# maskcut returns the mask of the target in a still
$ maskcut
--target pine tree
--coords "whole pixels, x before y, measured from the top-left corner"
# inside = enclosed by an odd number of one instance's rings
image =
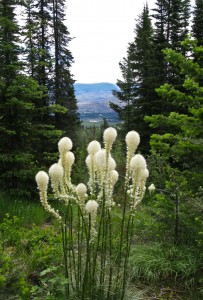
[[[202,80],[203,68],[194,58],[195,53],[201,58],[203,55],[203,48],[196,45],[197,41],[187,39],[181,44],[184,49],[182,53],[168,48],[164,51],[168,61],[176,67],[179,66],[179,71],[184,77],[183,85],[179,87],[166,83],[156,90],[160,96],[174,103],[174,110],[167,116],[162,114],[146,117],[146,121],[148,121],[153,128],[165,127],[165,133],[152,135],[151,140],[151,144],[153,156],[165,161],[166,165],[164,172],[169,176],[165,180],[163,189],[169,192],[164,195],[157,195],[157,199],[164,201],[164,207],[172,205],[170,220],[168,212],[166,218],[167,222],[173,219],[175,231],[174,241],[177,243],[181,240],[180,232],[185,233],[185,238],[188,238],[189,234],[194,243],[197,241],[199,232],[195,232],[194,223],[195,217],[200,216],[201,212],[198,208],[199,198],[203,177],[202,167],[203,151],[202,137],[203,135],[203,93]],[[183,106],[185,113],[180,113]],[[156,185],[159,186],[159,181]],[[195,201],[197,206],[194,205]]]
[[[74,81],[70,69],[73,62],[73,58],[71,53],[68,49],[68,46],[71,39],[68,31],[64,23],[65,19],[65,0],[51,0],[47,1],[41,0],[36,2],[35,0],[30,0],[27,2],[26,13],[25,39],[26,47],[26,60],[28,69],[32,75],[44,89],[44,99],[41,103],[41,107],[47,107],[50,109],[44,111],[44,123],[54,125],[57,129],[74,138],[75,136],[74,132],[79,123],[79,119],[77,103],[75,96],[74,85]],[[54,111],[50,114],[51,105],[54,106]]]
[[[31,151],[31,136],[32,130],[31,125],[32,115],[34,107],[32,101],[34,99],[41,98],[41,93],[38,86],[25,75],[22,74],[23,66],[22,62],[19,61],[19,56],[21,52],[19,36],[19,27],[16,21],[15,10],[15,0],[0,0],[0,25],[1,29],[0,36],[0,134],[1,138],[0,151],[0,163],[1,167],[0,178],[1,187],[4,189],[11,190],[26,191],[26,184],[30,179],[30,175],[33,171],[33,163],[34,159],[33,152]]]
[[[149,13],[148,6],[145,6],[142,13],[139,18],[135,28],[135,37],[134,42],[130,43],[128,48],[127,57],[120,65],[124,81],[118,81],[117,85],[120,87],[121,91],[115,91],[114,93],[125,105],[119,108],[111,104],[112,108],[119,113],[120,117],[124,120],[124,125],[127,130],[136,130],[141,134],[142,142],[142,146],[145,151],[148,150],[148,144],[150,132],[148,127],[144,121],[145,114],[150,114],[160,109],[160,103],[157,103],[157,96],[154,90],[156,86],[156,77],[154,71],[154,60],[155,58],[154,53],[153,30]]]
[[[0,134],[1,138],[0,151],[0,163],[1,167],[0,178],[0,182],[1,188],[21,194],[31,194],[34,190],[34,175],[38,167],[45,164],[44,157],[48,155],[43,153],[47,151],[47,142],[57,138],[62,135],[60,131],[54,130],[53,126],[44,122],[44,116],[51,116],[52,111],[50,106],[43,106],[45,91],[43,86],[38,84],[35,79],[25,74],[25,67],[23,63],[20,59],[23,54],[23,49],[19,47],[20,41],[20,30],[16,18],[16,1],[12,0],[0,0],[0,25],[1,29],[0,36],[0,56],[1,60],[0,77]]]
[[[24,61],[26,68],[26,72],[33,78],[37,79],[37,69],[39,58],[38,40],[37,38],[38,34],[37,27],[38,29],[38,24],[35,19],[34,14],[35,5],[34,4],[34,0],[27,0],[24,5],[24,13],[25,23],[22,34],[23,34],[23,41],[25,45],[24,54]]]
[[[153,9],[154,13],[153,16],[155,20],[155,39],[154,37],[155,50],[156,60],[155,58],[154,68],[157,75],[157,87],[167,82],[172,84],[176,86],[181,86],[184,79],[182,75],[181,75],[177,65],[176,67],[169,62],[165,60],[164,54],[163,50],[167,48],[173,49],[177,51],[182,51],[184,50],[181,45],[182,40],[186,37],[188,33],[189,19],[189,7],[190,1],[186,0],[157,0],[155,9]],[[173,110],[173,103],[165,99],[162,99],[159,97],[162,104],[162,113],[167,115],[169,113]]]
[[[166,21],[167,13],[165,5],[165,0],[158,0],[156,3],[156,7],[153,11],[153,15],[152,15],[155,20],[154,37],[154,43],[156,51],[155,52],[155,59],[156,59],[154,67],[156,71],[157,77],[157,79],[160,85],[166,81],[167,73],[167,68],[162,51],[164,49],[168,46],[168,42],[166,34]]]
[[[193,36],[197,39],[198,43],[198,45],[203,45],[203,0],[196,0],[193,14],[193,21],[192,30]]]
[[[119,88],[119,90],[114,90],[112,95],[116,96],[121,104],[121,106],[110,102],[110,106],[117,114],[118,112],[119,118],[123,121],[124,121],[122,128],[124,132],[124,134],[129,131],[133,128],[133,104],[136,100],[137,99],[136,94],[136,88],[138,87],[135,79],[133,75],[133,71],[129,56],[129,50],[128,48],[127,57],[128,58],[124,58],[122,62],[119,63],[123,80],[119,80],[117,81],[117,85]]]
[[[195,39],[197,40],[198,46],[203,46],[203,0],[196,0],[195,3],[195,5],[193,13],[192,28],[192,33]],[[195,51],[194,56],[196,62],[198,62],[203,68],[203,57],[200,56],[198,52],[197,54]],[[203,85],[203,78],[202,76],[201,84]]]
[[[65,24],[64,25],[65,17],[65,0],[52,0],[53,6],[53,25],[55,53],[54,60],[54,69],[53,92],[53,102],[67,108],[67,112],[65,114],[57,113],[55,115],[55,120],[56,128],[64,131],[68,135],[72,138],[74,138],[76,128],[79,123],[79,118],[77,110],[78,110],[77,103],[75,96],[74,85],[74,81],[71,73],[70,68],[73,62],[73,57],[71,53],[68,49],[68,46],[71,39],[69,33]]]
[[[44,165],[50,164],[50,159],[52,162],[51,153],[53,157],[56,150],[57,141],[62,132],[59,128],[56,128],[55,116],[60,113],[60,115],[66,114],[67,110],[64,106],[58,105],[57,101],[55,101],[53,89],[54,79],[54,51],[53,20],[52,16],[53,10],[53,5],[52,1],[46,1],[42,0],[38,1],[32,0],[27,0],[25,7],[25,21],[24,32],[25,52],[26,70],[38,83],[43,93],[42,98],[35,103],[37,113],[34,115],[33,122],[38,130],[38,143],[36,143],[35,149],[38,154],[38,158],[37,160],[39,164]],[[49,154],[45,153],[44,152],[45,147]]]
[[[189,19],[189,9],[190,1],[186,0],[157,0],[156,4],[156,8],[154,10],[153,17],[155,21],[155,40],[154,38],[156,49],[156,58],[157,62],[155,66],[157,70],[157,75],[159,79],[159,83],[161,84],[167,81],[170,81],[170,78],[174,76],[173,71],[169,67],[169,65],[165,62],[164,57],[162,50],[166,48],[170,48],[176,50],[181,50],[181,44],[182,40],[186,37],[188,33]]]

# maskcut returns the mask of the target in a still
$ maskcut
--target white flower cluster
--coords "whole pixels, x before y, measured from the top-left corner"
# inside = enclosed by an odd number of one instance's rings
[[[86,204],[85,208],[88,214],[89,214],[91,226],[91,227],[90,231],[91,237],[90,243],[91,241],[92,243],[97,235],[96,226],[96,221],[97,211],[99,204],[94,200],[89,200]]]
[[[139,134],[135,131],[131,131],[129,132],[128,132],[125,139],[126,143],[127,150],[126,167],[126,180],[125,182],[127,188],[130,178],[130,163],[133,156],[140,142],[140,138]]]
[[[145,193],[146,187],[145,188],[146,179],[147,179],[149,175],[149,170],[148,172],[146,161],[144,157],[140,154],[137,154],[133,156],[130,162],[130,168],[131,174],[132,184],[130,187],[130,195],[133,200],[133,207],[136,208],[143,198]]]
[[[57,210],[56,212],[48,203],[47,198],[47,191],[49,179],[49,177],[47,173],[43,171],[39,171],[36,175],[36,177],[35,178],[39,189],[40,195],[40,200],[45,209],[49,212],[50,212],[60,223],[62,219]]]
[[[135,154],[135,152],[140,142],[140,138],[139,134],[135,131],[130,131],[126,136],[125,140],[126,142],[127,151],[126,174],[125,184],[128,191],[128,195],[131,197],[132,201],[132,206],[135,210],[136,208],[143,198],[145,193],[146,187],[145,188],[146,180],[149,175],[145,158],[140,154]]]
[[[118,179],[118,172],[115,170],[116,166],[116,162],[112,157],[110,152],[114,141],[115,141],[117,136],[117,132],[114,128],[110,127],[105,130],[103,135],[105,148],[102,149],[100,144],[96,140],[90,143],[87,148],[89,154],[86,159],[86,164],[88,168],[90,177],[89,183],[91,195],[94,195],[96,188],[100,190],[97,198],[98,201],[105,201],[105,206],[110,209],[115,204],[112,198],[113,192],[114,187]]]
[[[71,139],[64,137],[59,141],[58,146],[60,156],[58,162],[52,165],[49,169],[49,175],[43,171],[41,171],[35,176],[40,193],[40,198],[45,208],[49,211],[61,222],[61,216],[47,203],[47,190],[50,176],[52,189],[55,196],[57,198],[64,201],[68,205],[72,201],[79,205],[81,212],[91,215],[92,229],[92,233],[95,232],[95,223],[98,207],[103,207],[109,211],[115,204],[113,197],[114,188],[119,178],[119,174],[116,170],[116,163],[111,154],[111,150],[117,136],[117,132],[115,128],[110,127],[105,130],[103,135],[104,143],[104,148],[102,148],[99,142],[95,140],[89,143],[88,148],[87,146],[88,155],[86,159],[86,163],[89,173],[89,181],[88,186],[91,200],[88,200],[88,190],[85,184],[80,183],[75,187],[71,182],[71,172],[75,159],[74,155],[71,151],[73,145]],[[142,199],[144,195],[146,188],[145,186],[146,180],[149,175],[146,162],[143,156],[139,154],[134,154],[140,142],[139,134],[135,131],[130,131],[126,136],[127,155],[126,160],[126,168],[125,187],[130,198],[130,205],[135,209]],[[154,189],[152,185],[149,189],[151,194]]]
[[[43,205],[47,211],[48,211],[61,222],[62,219],[58,212],[51,207],[48,203],[47,197],[47,193],[49,178],[49,176],[51,180],[51,184],[53,191],[56,198],[64,200],[68,204],[72,196],[68,193],[73,189],[71,182],[71,170],[75,159],[74,154],[70,151],[72,148],[72,141],[68,137],[64,137],[59,141],[58,146],[60,157],[58,163],[54,163],[49,169],[49,175],[43,171],[38,172],[36,176],[36,180],[38,187],[40,191],[40,198]]]
[[[88,197],[87,192],[87,188],[85,184],[81,183],[77,185],[76,188],[76,192],[78,197],[78,201],[81,207],[81,209],[83,209],[85,204],[85,199]]]

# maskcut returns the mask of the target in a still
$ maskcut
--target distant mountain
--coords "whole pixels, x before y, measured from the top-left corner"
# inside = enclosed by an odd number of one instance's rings
[[[115,84],[104,82],[100,83],[94,83],[90,84],[82,83],[75,83],[75,87],[76,95],[78,94],[85,93],[91,93],[98,92],[96,93],[105,92],[112,92],[112,90],[117,90],[118,88]]]
[[[75,86],[75,92],[78,103],[79,112],[82,120],[89,120],[90,118],[94,118],[94,121],[105,117],[107,119],[118,119],[117,115],[109,106],[109,102],[119,103],[118,102],[117,98],[112,95],[112,90],[118,90],[118,88],[115,84],[103,82],[101,83],[95,83],[91,84],[81,83],[75,83],[74,88]]]

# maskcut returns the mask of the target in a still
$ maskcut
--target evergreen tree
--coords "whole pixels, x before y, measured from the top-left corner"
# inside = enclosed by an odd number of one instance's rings
[[[67,28],[64,23],[65,19],[65,0],[52,0],[53,6],[53,22],[55,54],[54,59],[53,101],[55,103],[67,108],[67,112],[65,114],[59,113],[55,113],[55,120],[56,128],[64,131],[68,135],[72,138],[74,138],[76,128],[79,123],[79,118],[77,110],[78,110],[76,98],[75,99],[74,82],[70,70],[70,68],[73,62],[73,57],[71,53],[68,49],[69,42],[71,39]]]
[[[196,0],[193,14],[193,19],[192,32],[193,36],[197,39],[198,43],[198,45],[203,45],[203,0]]]
[[[134,104],[137,98],[136,95],[136,88],[138,87],[134,76],[133,75],[133,71],[130,59],[129,49],[128,48],[127,57],[128,58],[124,58],[122,62],[119,63],[119,67],[120,67],[123,80],[119,80],[117,81],[117,85],[119,88],[119,90],[114,90],[113,92],[114,96],[116,96],[121,104],[122,105],[118,105],[110,102],[110,106],[117,114],[118,112],[119,118],[123,121],[124,121],[122,128],[124,132],[124,134],[132,129],[134,124],[133,123],[133,102]]]
[[[167,194],[157,195],[158,205],[163,201],[165,206],[172,206],[171,214],[169,220],[169,212],[165,217],[169,223],[172,218],[174,222],[175,243],[180,242],[181,234],[184,235],[184,239],[190,237],[189,242],[196,240],[197,243],[200,227],[195,233],[194,219],[202,214],[198,209],[199,198],[203,177],[202,167],[203,151],[202,137],[203,135],[203,96],[202,78],[203,70],[202,66],[195,61],[194,54],[201,58],[203,55],[203,48],[197,46],[197,41],[192,41],[187,39],[181,44],[184,49],[182,53],[169,49],[165,50],[167,61],[175,66],[179,66],[180,73],[184,76],[184,81],[182,87],[177,87],[167,83],[158,88],[157,91],[161,97],[165,98],[174,103],[174,110],[167,116],[160,114],[145,118],[153,128],[157,128],[165,126],[165,134],[154,134],[151,138],[152,155],[166,162],[166,166],[164,171],[168,176],[165,181],[163,189],[169,193]],[[186,113],[179,113],[183,106]],[[158,190],[160,182],[156,182]],[[160,214],[162,208],[160,206],[159,213]],[[187,52],[187,57],[184,56]]]
[[[56,131],[53,126],[44,123],[44,116],[51,116],[52,111],[50,106],[42,106],[44,99],[45,92],[44,87],[39,85],[35,79],[26,75],[24,65],[20,59],[24,51],[19,47],[20,41],[20,31],[16,19],[15,11],[16,7],[16,1],[12,0],[7,1],[0,0],[0,25],[1,29],[0,36],[0,56],[1,60],[0,77],[0,134],[1,138],[0,151],[0,163],[1,167],[0,178],[1,187],[11,192],[14,191],[23,194],[33,192],[34,186],[34,175],[39,165],[42,166],[45,162],[42,158],[48,155],[44,154],[48,140],[58,139],[61,135],[61,131]]]
[[[53,60],[51,56],[51,52],[53,52],[53,40],[51,36],[52,28],[52,15],[51,17],[52,9],[51,0],[29,0],[25,2],[25,16],[24,37],[25,49],[24,56],[27,71],[39,84],[43,90],[43,99],[38,105],[42,107],[48,107],[51,103],[50,99],[51,95],[50,89],[52,84]],[[51,119],[48,110],[46,115],[44,111],[43,120],[45,124],[53,122],[52,117]]]
[[[173,80],[174,76],[174,70],[171,70],[170,66],[165,62],[162,50],[166,48],[170,48],[176,50],[181,50],[181,44],[182,40],[186,37],[188,33],[189,19],[189,9],[190,1],[186,0],[157,0],[155,9],[153,9],[153,17],[155,21],[155,33],[154,38],[156,50],[156,62],[155,67],[157,71],[157,75],[159,80],[159,85],[167,81]]]
[[[65,102],[61,100],[63,92],[70,95],[75,91],[70,86],[73,81],[72,81],[67,65],[70,66],[71,54],[66,52],[65,54],[64,48],[68,42],[68,39],[64,38],[60,32],[59,28],[63,27],[62,19],[64,15],[63,11],[64,7],[61,2],[59,3],[53,0],[47,1],[42,0],[38,1],[33,0],[29,0],[26,5],[25,16],[26,14],[26,22],[24,31],[25,41],[25,50],[27,65],[27,69],[32,77],[37,80],[43,91],[43,98],[35,104],[38,111],[33,121],[39,126],[40,135],[41,139],[36,146],[38,153],[42,154],[45,148],[51,153],[56,150],[56,146],[59,132],[65,132],[67,123],[63,126],[59,126],[59,121],[63,119],[69,121],[68,126],[72,120],[68,119],[66,115],[70,113]],[[40,160],[42,164],[46,164],[45,158],[51,156],[47,155],[40,155]],[[61,7],[60,14],[57,10],[60,3]],[[64,70],[67,70],[62,73],[60,65]],[[58,82],[62,82],[62,84],[58,86]],[[64,50],[62,54],[61,48]],[[60,119],[57,123],[56,119]],[[64,25],[64,30],[66,30]]]
[[[25,46],[24,53],[24,61],[26,68],[26,72],[33,78],[37,79],[37,68],[39,61],[38,37],[37,39],[38,32],[37,30],[38,26],[38,22],[37,24],[36,21],[34,17],[34,8],[35,10],[34,0],[27,0],[24,5],[24,9],[25,9],[24,13],[25,19],[25,24],[23,30],[23,34]]]
[[[198,46],[203,46],[203,0],[196,0],[193,14],[192,30],[192,34],[197,41],[198,42]],[[194,57],[196,62],[198,62],[203,68],[203,57],[201,57],[197,54],[199,53],[194,53]],[[203,86],[203,75],[202,77],[201,83]]]
[[[153,16],[155,20],[155,33],[154,37],[155,51],[155,59],[154,68],[157,75],[157,87],[167,82],[179,87],[183,85],[182,84],[184,79],[179,70],[178,66],[175,66],[165,60],[164,54],[163,50],[167,48],[173,49],[177,51],[182,51],[184,50],[181,45],[182,40],[186,37],[188,33],[189,19],[189,7],[190,1],[186,0],[157,0],[155,9],[153,9],[154,13]],[[158,95],[162,104],[162,113],[168,115],[173,109],[173,103],[165,99],[161,99]]]
[[[159,85],[165,82],[166,80],[167,75],[166,70],[167,70],[166,63],[163,56],[162,49],[164,49],[168,46],[168,42],[166,34],[166,21],[167,13],[165,5],[165,0],[158,0],[156,3],[156,7],[157,8],[153,9],[154,14],[152,15],[155,20],[154,37],[154,43],[156,51],[155,52],[155,63],[154,67],[156,71],[157,77],[157,79],[159,83]]]
[[[1,85],[2,91],[1,98],[4,102],[5,93],[7,88],[15,77],[20,71],[21,65],[18,60],[18,56],[21,50],[19,46],[19,28],[16,22],[14,8],[15,10],[15,0],[0,0],[0,20],[1,24],[0,29],[1,27],[0,36],[0,59]]]
[[[64,23],[65,19],[65,0],[52,0],[46,1],[42,0],[38,1],[32,0],[28,0],[26,8],[26,21],[25,32],[26,54],[27,65],[28,69],[34,78],[38,81],[40,85],[44,87],[44,99],[41,103],[41,107],[49,107],[53,104],[55,109],[51,116],[48,109],[47,111],[47,115],[44,114],[44,123],[54,125],[57,129],[62,130],[66,134],[73,138],[76,137],[74,133],[79,121],[77,102],[75,97],[74,82],[70,69],[73,62],[73,58],[71,53],[68,49],[68,46],[71,39],[68,31]]]
[[[34,6],[36,10],[33,10],[33,20],[37,27],[37,32],[36,30],[37,35],[35,35],[35,43],[37,47],[37,54],[38,56],[36,77],[35,78],[39,83],[41,85],[45,86],[48,90],[51,84],[50,82],[51,78],[50,77],[52,69],[52,65],[51,54],[50,52],[52,48],[52,44],[53,40],[49,37],[51,37],[50,33],[51,29],[52,21],[51,10],[52,12],[51,4],[51,0],[45,1],[47,0],[37,0]],[[45,100],[47,100],[47,106],[49,103],[49,97]]]
[[[30,179],[29,172],[33,168],[29,165],[33,159],[33,155],[29,152],[30,148],[30,140],[28,142],[30,130],[33,107],[31,100],[31,93],[33,93],[32,97],[36,98],[40,97],[40,93],[30,80],[26,76],[21,74],[23,63],[19,61],[18,57],[21,52],[19,45],[19,29],[15,16],[15,0],[0,0],[0,25],[1,29],[0,34],[0,134],[1,138],[0,151],[0,163],[1,167],[0,178],[1,187],[8,190],[19,189],[21,184]]]
[[[124,81],[118,81],[117,85],[120,87],[121,91],[114,91],[114,93],[125,105],[120,107],[113,105],[111,105],[114,110],[118,112],[120,116],[124,121],[124,125],[127,130],[136,130],[141,134],[142,142],[142,146],[145,151],[148,149],[148,144],[150,132],[148,127],[144,121],[144,117],[146,114],[150,114],[160,109],[160,103],[157,103],[157,97],[154,90],[156,86],[156,78],[154,70],[154,53],[153,30],[149,13],[148,6],[145,6],[141,15],[140,16],[135,28],[135,37],[134,42],[130,43],[128,49],[127,58],[120,65]]]

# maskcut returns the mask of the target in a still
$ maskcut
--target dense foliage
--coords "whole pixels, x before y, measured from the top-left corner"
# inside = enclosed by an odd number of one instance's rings
[[[58,138],[65,133],[73,136],[79,122],[76,99],[74,95],[74,82],[69,69],[74,59],[67,47],[70,40],[69,33],[64,23],[64,2],[54,1],[54,5],[50,2],[33,0],[24,2],[8,1],[1,0],[0,5],[0,55],[1,59],[0,72],[0,128],[1,140],[0,153],[1,171],[0,180],[1,188],[27,195],[34,190],[33,179],[37,166],[47,165],[56,149],[55,145]],[[17,12],[20,7],[22,12],[21,18]],[[25,22],[20,26],[19,24],[24,18]]]
[[[162,128],[156,129],[150,128],[144,120],[144,116],[148,115],[159,114],[167,115],[175,109],[172,103],[163,97],[163,95],[156,93],[155,89],[165,83],[172,84],[178,87],[182,85],[184,79],[178,68],[165,60],[163,50],[169,48],[181,52],[186,56],[185,49],[181,43],[189,33],[189,27],[190,1],[167,1],[157,0],[155,7],[150,14],[147,3],[136,22],[134,33],[135,37],[133,42],[129,43],[126,56],[120,64],[123,80],[118,80],[117,84],[121,90],[113,92],[122,105],[111,104],[111,107],[116,111],[123,122],[122,128],[125,134],[128,129],[138,129],[144,142],[142,150],[149,153],[149,140],[152,133],[160,133]],[[193,12],[193,25],[190,33],[198,39],[198,45],[201,45],[201,35],[202,21],[200,12],[201,10],[201,1],[196,1],[196,5]],[[175,108],[178,112],[185,113],[184,108],[180,106]],[[152,20],[154,24],[152,27]]]

